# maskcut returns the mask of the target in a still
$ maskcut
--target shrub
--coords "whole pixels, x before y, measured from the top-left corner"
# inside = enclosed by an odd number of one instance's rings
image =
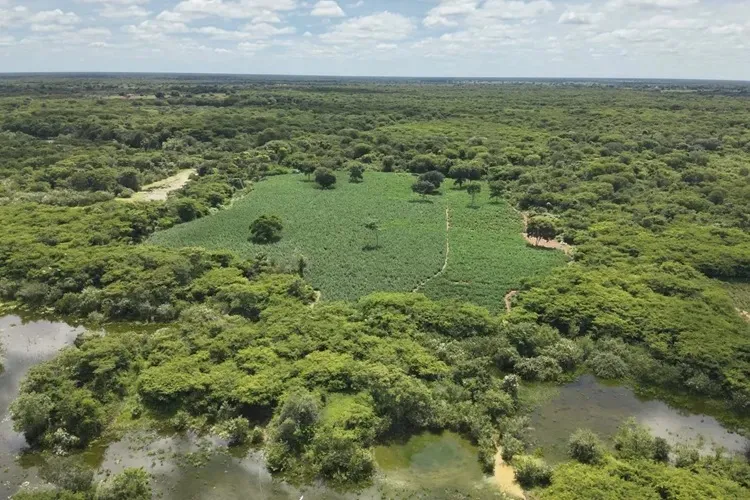
[[[315,182],[319,184],[322,189],[329,189],[333,187],[337,181],[336,177],[333,172],[326,168],[321,167],[316,169],[314,174],[315,178]]]
[[[251,240],[255,243],[264,244],[274,242],[280,240],[280,234],[283,228],[283,223],[279,217],[272,215],[262,215],[250,224]]]
[[[615,354],[608,352],[600,352],[593,355],[588,361],[590,367],[594,374],[598,377],[606,379],[616,379],[626,377],[629,371],[628,366],[622,358]]]
[[[434,170],[419,175],[418,180],[421,181],[426,181],[432,184],[437,188],[440,187],[445,178],[444,174],[438,171]]]
[[[562,374],[562,370],[556,360],[547,356],[538,356],[533,358],[524,358],[516,363],[515,369],[525,380],[550,381],[556,380]]]
[[[528,489],[538,486],[545,486],[550,484],[552,475],[552,469],[544,462],[537,458],[529,456],[520,456],[513,461],[513,465],[515,469],[515,474],[516,480],[523,488]]]
[[[46,481],[62,489],[77,492],[85,491],[91,488],[94,475],[94,471],[79,461],[69,457],[53,457],[47,460],[40,469],[40,476]]]
[[[95,500],[150,500],[152,497],[152,492],[149,483],[149,477],[145,470],[141,468],[130,468],[125,470],[121,473],[108,480],[101,482],[97,488],[95,495]]]
[[[227,420],[215,426],[214,431],[219,437],[228,441],[229,446],[241,445],[247,442],[250,434],[250,426],[248,420],[242,417],[238,417],[233,419]]]
[[[598,436],[593,432],[587,429],[577,429],[570,437],[568,443],[568,453],[570,457],[584,464],[596,464],[601,462],[604,456],[604,448]]]
[[[629,419],[620,426],[614,438],[615,448],[621,457],[627,459],[650,459],[654,458],[656,450],[655,441],[647,428],[637,423],[634,418]]]

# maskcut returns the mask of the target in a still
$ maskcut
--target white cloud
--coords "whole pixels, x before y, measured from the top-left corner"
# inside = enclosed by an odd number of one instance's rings
[[[428,27],[441,26],[456,26],[458,23],[458,17],[467,15],[475,11],[479,2],[476,0],[442,0],[440,4],[429,11],[423,21],[423,24]]]
[[[535,18],[544,14],[554,11],[554,6],[549,0],[534,0],[530,1],[512,0],[487,0],[481,7],[471,14],[469,19],[476,24],[483,24],[497,20],[518,20]]]
[[[146,17],[150,15],[151,12],[140,6],[136,5],[119,6],[107,4],[97,12],[102,17],[116,19],[124,19],[142,17]]]
[[[336,25],[332,30],[321,35],[320,39],[327,43],[351,43],[373,41],[397,41],[409,37],[415,29],[413,22],[408,18],[400,14],[385,11],[376,14],[354,18]]]
[[[332,0],[319,0],[314,6],[311,15],[317,17],[345,17],[346,14],[336,1]]]
[[[14,37],[10,35],[0,35],[0,46],[9,45],[11,45],[15,43],[15,37]]]
[[[60,9],[54,9],[56,10],[42,11],[29,16],[28,21],[32,23],[45,24],[72,25],[79,23],[81,20],[74,12],[64,12]]]
[[[604,16],[602,13],[596,12],[589,12],[585,10],[567,10],[562,14],[558,20],[558,24],[583,25],[588,25],[595,24],[603,20]]]
[[[665,9],[667,10],[680,9],[693,6],[699,4],[701,0],[611,0],[607,3],[607,7],[611,9],[617,9],[625,7],[635,7],[649,9]]]
[[[275,36],[293,34],[296,30],[292,27],[278,28],[269,24],[251,24],[243,27],[242,30],[227,30],[211,26],[198,28],[196,32],[207,35],[216,40],[223,40],[234,41],[256,39],[265,39]]]
[[[197,19],[214,16],[230,19],[245,19],[263,15],[268,12],[285,11],[293,10],[297,5],[296,0],[240,0],[236,1],[216,0],[183,0],[174,7],[173,12],[182,16],[181,22],[190,18]]]

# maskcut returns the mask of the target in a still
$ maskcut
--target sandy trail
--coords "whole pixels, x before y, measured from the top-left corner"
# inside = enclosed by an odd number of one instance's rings
[[[185,169],[172,176],[154,183],[144,186],[141,191],[137,192],[130,198],[124,198],[123,201],[139,202],[144,201],[163,201],[167,199],[169,193],[183,187],[188,182],[191,175],[197,172],[193,169]]]
[[[412,291],[412,293],[416,293],[423,288],[431,281],[444,273],[447,268],[450,251],[450,246],[449,235],[451,227],[451,218],[450,209],[446,207],[445,215],[446,219],[446,241],[445,256],[443,265],[441,269],[432,276],[415,287]]]
[[[495,457],[494,479],[497,486],[504,492],[514,497],[525,499],[526,497],[524,491],[521,487],[515,480],[515,472],[512,466],[504,461],[502,458],[502,449],[499,447]]]

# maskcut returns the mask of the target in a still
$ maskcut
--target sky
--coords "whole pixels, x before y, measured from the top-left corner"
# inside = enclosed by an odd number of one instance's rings
[[[685,78],[750,80],[750,0],[594,0],[586,2],[548,0],[79,0],[0,0],[0,72],[96,71],[391,76]]]

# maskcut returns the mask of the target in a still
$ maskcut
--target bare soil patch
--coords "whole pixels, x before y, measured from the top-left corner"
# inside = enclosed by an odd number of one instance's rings
[[[183,187],[188,182],[190,177],[196,171],[193,169],[185,169],[170,177],[161,180],[143,187],[142,190],[136,193],[130,198],[123,199],[123,201],[141,202],[142,201],[163,201],[167,199],[169,193]]]

